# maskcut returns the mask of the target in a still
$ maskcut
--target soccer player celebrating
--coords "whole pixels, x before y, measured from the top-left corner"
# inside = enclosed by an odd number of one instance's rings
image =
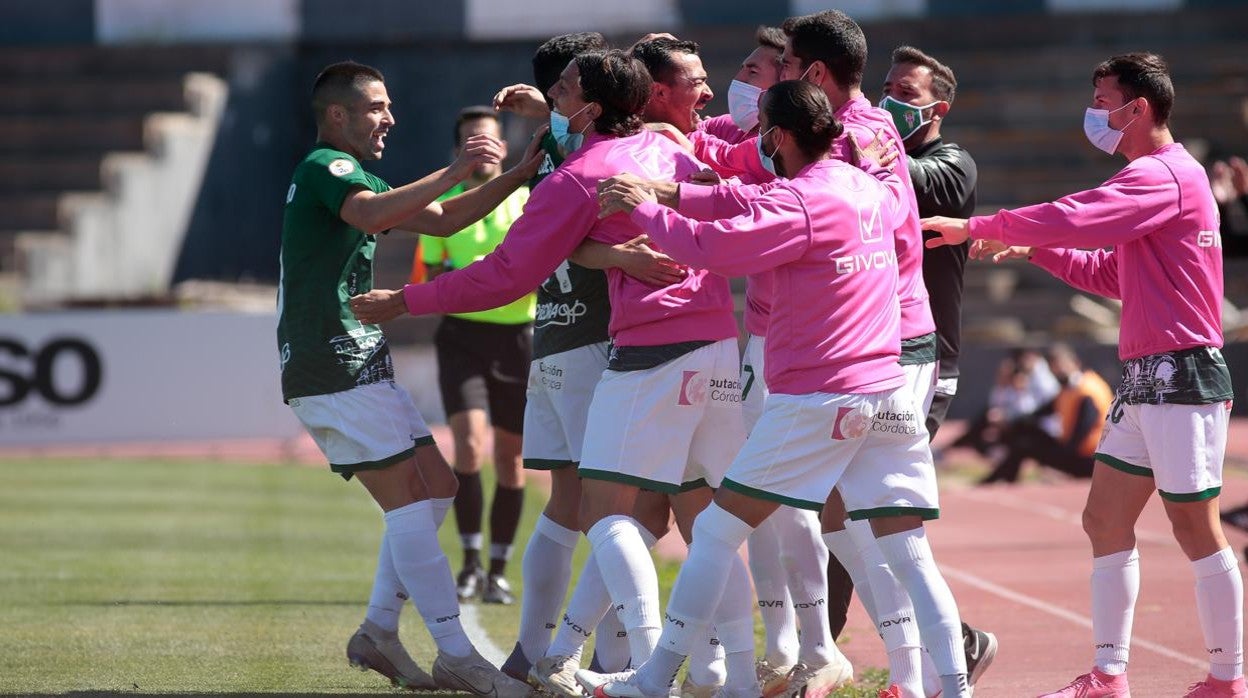
[[[1136,53],[1114,56],[1095,68],[1093,100],[1084,118],[1084,131],[1095,148],[1127,158],[1127,166],[1103,185],[1051,202],[967,219],[939,217],[924,219],[923,226],[942,235],[927,245],[958,244],[973,238],[972,257],[1025,258],[1079,289],[1123,301],[1119,356],[1124,363],[1123,376],[1098,450],[1083,520],[1093,549],[1092,608],[1095,667],[1049,698],[1130,696],[1126,674],[1134,606],[1139,586],[1139,565],[1134,526],[1152,492],[1158,490],[1178,543],[1193,565],[1200,622],[1210,659],[1209,675],[1190,690],[1187,697],[1248,696],[1242,669],[1243,585],[1237,559],[1222,533],[1218,508],[1232,387],[1221,348],[1222,259],[1216,206],[1205,170],[1172,136],[1167,124],[1175,95],[1166,63],[1156,54]]]
[[[579,525],[587,532],[598,568],[626,628],[633,660],[639,662],[651,655],[660,631],[657,577],[639,523],[631,516],[640,488],[671,495],[678,520],[691,521],[743,441],[735,322],[727,280],[702,270],[690,270],[681,280],[657,289],[613,269],[608,271],[614,348],[591,403],[579,470],[583,480]],[[595,189],[598,181],[621,171],[650,178],[684,180],[702,170],[702,164],[662,136],[643,130],[640,115],[650,94],[651,80],[642,64],[620,51],[583,53],[570,63],[549,93],[555,106],[551,130],[570,152],[563,165],[534,190],[523,215],[497,250],[469,267],[442,275],[435,282],[394,291],[374,291],[352,298],[352,308],[362,321],[382,321],[407,311],[414,314],[471,310],[511,300],[539,285],[586,238],[613,244],[634,240],[642,231],[623,215],[600,219]],[[748,612],[716,628],[730,657],[734,650],[753,653],[752,621]],[[748,572],[738,562],[731,586],[748,599]],[[752,665],[745,681],[754,682]]]
[[[646,183],[624,176],[603,184],[603,215],[624,210],[674,259],[735,275],[772,269],[776,295],[803,301],[772,306],[768,334],[788,341],[766,343],[768,380],[772,392],[760,420],[726,474],[712,504],[697,518],[691,549],[668,604],[658,650],[633,674],[603,677],[582,671],[577,676],[604,696],[664,696],[702,626],[732,614],[732,599],[720,596],[738,549],[752,529],[784,503],[817,511],[838,484],[851,511],[869,517],[892,569],[915,601],[919,628],[939,667],[945,696],[968,696],[956,604],[934,563],[921,522],[937,514],[935,477],[924,424],[898,361],[901,344],[894,231],[909,212],[896,193],[901,181],[893,176],[893,192],[860,170],[828,157],[841,130],[822,90],[802,81],[785,81],[773,86],[763,97],[759,140],[761,161],[783,179],[767,186],[678,187],[679,207],[694,219],[660,206]]]
[[[472,192],[437,205],[433,200],[482,165],[499,161],[502,145],[488,134],[467,139],[454,164],[417,182],[395,189],[361,168],[360,161],[380,159],[394,118],[381,72],[358,63],[331,64],[318,75],[311,95],[318,128],[317,143],[296,169],[287,196],[282,234],[278,332],[283,398],[312,435],[334,471],[349,479],[356,476],[384,512],[385,528],[373,590],[364,624],[348,643],[347,654],[351,663],[380,672],[397,685],[415,689],[448,688],[497,697],[526,695],[527,687],[501,673],[478,655],[462,629],[448,561],[438,545],[436,531],[456,490],[455,480],[409,396],[395,384],[389,348],[379,326],[355,320],[347,306],[348,296],[371,288],[375,234],[395,228],[410,230],[437,228],[451,232],[490,211],[536,169],[538,160],[532,148],[520,166]],[[429,676],[411,659],[397,638],[399,612],[406,597],[414,601],[439,650]]]

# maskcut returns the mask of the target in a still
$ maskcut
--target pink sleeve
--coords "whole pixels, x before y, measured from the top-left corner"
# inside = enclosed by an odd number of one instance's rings
[[[737,144],[732,144],[703,131],[695,131],[690,136],[694,149],[694,157],[710,166],[720,177],[744,176],[760,182],[770,181],[776,177],[763,167],[757,151],[756,141],[758,136],[747,139]]]
[[[811,240],[810,220],[804,206],[792,192],[782,188],[776,188],[765,196],[752,200],[744,213],[732,218],[709,221],[696,221],[653,202],[644,203],[632,212],[631,219],[646,231],[663,252],[682,264],[711,271],[722,276],[737,276],[765,271],[800,258],[809,247]]]
[[[501,244],[487,256],[462,269],[438,275],[431,283],[405,285],[403,291],[408,312],[414,315],[469,312],[492,309],[511,302],[536,289],[572,252],[585,238],[597,220],[598,205],[577,179],[557,171],[533,191],[519,218],[515,221]]]
[[[750,199],[757,198],[773,185],[746,185],[738,183],[709,186],[684,183],[679,186],[678,210],[682,214],[699,221],[709,221],[741,215],[748,210]]]
[[[1117,255],[1111,250],[1040,249],[1033,251],[1030,261],[1072,286],[1091,293],[1114,299],[1121,299],[1118,280]]]
[[[1126,168],[1101,186],[1066,196],[1054,202],[1001,211],[995,215],[971,218],[969,230],[972,238],[999,240],[1009,245],[1051,248],[1074,248],[1091,249],[1121,244],[1141,237],[1180,215],[1178,184],[1168,171],[1142,166]]]

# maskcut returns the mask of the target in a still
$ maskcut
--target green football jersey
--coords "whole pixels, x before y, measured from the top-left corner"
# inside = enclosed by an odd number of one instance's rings
[[[319,142],[295,170],[286,200],[281,241],[277,339],[280,353],[283,400],[332,393],[393,378],[393,364],[380,326],[358,322],[348,306],[349,297],[372,290],[375,238],[346,224],[338,214],[348,192],[361,187],[381,194],[392,187],[363,169],[355,157]]]

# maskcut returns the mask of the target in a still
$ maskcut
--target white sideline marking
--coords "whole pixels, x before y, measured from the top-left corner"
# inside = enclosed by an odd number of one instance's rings
[[[1013,591],[968,572],[942,564],[938,566],[946,576],[1018,604],[1024,605],[1089,629],[1093,628],[1091,618]],[[1170,649],[1162,645],[1133,636],[1131,643],[1132,648],[1142,648],[1200,669],[1208,669],[1207,659],[1199,659]]]
[[[959,495],[982,503],[993,503],[1044,516],[1082,528],[1082,514],[1057,506],[1032,501],[1007,493],[989,493],[972,490],[958,493]],[[1177,548],[1178,544],[1171,536],[1137,528],[1135,534],[1137,540],[1159,545]]]
[[[477,606],[473,604],[461,604],[460,609],[461,624],[469,640],[483,657],[496,667],[501,667],[508,656],[489,636],[480,622]]]

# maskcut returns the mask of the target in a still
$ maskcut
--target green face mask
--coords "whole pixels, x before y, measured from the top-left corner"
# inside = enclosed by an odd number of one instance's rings
[[[923,106],[914,106],[897,100],[888,95],[879,102],[879,107],[884,109],[890,113],[901,138],[905,140],[911,136],[925,125],[931,122],[931,118],[924,119],[923,112],[932,108],[940,101]]]

